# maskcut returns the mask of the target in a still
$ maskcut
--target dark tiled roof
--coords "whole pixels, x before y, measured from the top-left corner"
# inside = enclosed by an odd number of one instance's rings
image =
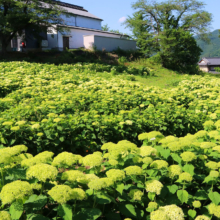
[[[202,58],[202,59],[199,63],[199,65],[205,65],[209,66],[216,65],[220,65],[220,57],[210,57],[212,58],[208,57],[206,57]],[[205,61],[205,63],[200,63],[201,61]]]
[[[70,8],[83,11],[88,12],[87,10],[86,10],[81,6],[74,5],[72,4],[59,1],[56,1],[57,4],[61,6]]]

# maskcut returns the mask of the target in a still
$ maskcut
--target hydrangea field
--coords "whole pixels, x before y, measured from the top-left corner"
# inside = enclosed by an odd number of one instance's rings
[[[0,179],[0,220],[62,220],[113,220],[189,220],[216,220],[220,218],[219,170],[220,146],[220,95],[219,90],[220,80],[215,78],[196,76],[189,80],[182,81],[176,88],[167,90],[146,86],[142,84],[128,80],[125,73],[114,76],[111,66],[87,64],[64,65],[60,66],[22,62],[0,63]],[[104,78],[99,72],[105,73]]]

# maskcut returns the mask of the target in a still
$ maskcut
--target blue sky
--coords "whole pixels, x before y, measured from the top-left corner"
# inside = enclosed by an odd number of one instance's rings
[[[119,30],[124,33],[130,33],[129,29],[125,29],[125,27],[121,25],[121,21],[123,21],[126,17],[130,15],[131,16],[134,11],[131,7],[131,4],[137,0],[61,0],[64,2],[70,3],[82,6],[86,9],[91,13],[103,19],[102,25],[107,24],[110,28],[115,30]],[[220,1],[218,0],[204,0],[202,1],[206,3],[205,10],[213,14],[213,21],[211,30],[213,30],[220,29]]]

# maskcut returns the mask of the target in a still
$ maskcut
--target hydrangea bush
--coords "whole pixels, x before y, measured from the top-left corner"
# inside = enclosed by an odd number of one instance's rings
[[[218,120],[216,119],[211,127],[204,123],[205,130],[200,131],[193,135],[189,134],[184,137],[179,138],[172,136],[165,137],[160,133],[156,131],[140,134],[139,139],[143,142],[142,146],[138,146],[126,140],[120,141],[116,144],[111,142],[104,144],[99,151],[87,155],[83,157],[69,152],[63,152],[56,156],[51,152],[46,151],[34,156],[27,154],[27,147],[22,145],[4,148],[0,149],[0,165],[1,169],[0,196],[1,207],[0,212],[1,219],[55,219],[74,220],[83,219],[87,220],[94,219],[105,219],[110,220],[114,219],[167,220],[182,220],[186,219],[207,220],[216,220],[220,218],[219,172],[220,165],[219,158],[220,158]]]
[[[83,155],[87,152],[91,153],[99,149],[104,143],[111,142],[116,143],[121,140],[125,139],[140,146],[137,136],[143,132],[156,130],[166,135],[184,136],[188,133],[194,133],[202,129],[202,125],[209,117],[216,118],[219,113],[219,91],[220,79],[196,76],[182,82],[176,88],[168,90],[154,87],[147,87],[143,84],[126,80],[127,74],[114,76],[110,72],[111,66],[106,67],[98,64],[80,64],[59,66],[44,64],[33,64],[25,62],[13,62],[7,63],[1,62],[0,67],[0,145],[2,147],[24,144],[28,147],[28,151],[34,155],[44,151],[51,151],[57,155],[65,151]],[[207,127],[213,127],[212,122],[207,122]],[[174,143],[169,144],[174,148],[178,145]]]

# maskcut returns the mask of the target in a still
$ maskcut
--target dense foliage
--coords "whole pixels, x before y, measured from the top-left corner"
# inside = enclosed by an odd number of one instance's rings
[[[15,39],[18,35],[23,37],[24,31],[28,31],[31,32],[31,38],[39,38],[43,30],[45,33],[45,28],[49,28],[51,27],[55,28],[57,24],[65,24],[64,20],[59,15],[66,12],[64,9],[58,6],[57,1],[51,0],[45,0],[41,1],[35,0],[30,1],[22,0],[16,1],[18,0],[0,0],[0,47],[5,54],[7,48],[10,44],[11,40],[15,37]]]
[[[193,68],[198,62],[201,51],[192,35],[197,32],[200,37],[206,33],[212,19],[211,14],[203,10],[205,4],[201,1],[193,0],[169,0],[160,2],[144,0],[139,0],[131,6],[136,10],[134,14],[127,19],[125,23],[132,31],[135,39],[137,39],[137,45],[146,56],[151,56],[157,53],[160,58],[163,67],[184,72],[188,71],[190,73],[195,74],[195,68]]]
[[[100,148],[103,144],[110,141],[116,143],[121,140],[125,139],[140,145],[137,138],[138,134],[155,130],[159,131],[165,135],[183,136],[189,133],[194,133],[201,129],[209,114],[218,110],[219,96],[218,86],[220,81],[209,77],[195,77],[190,81],[184,81],[176,88],[169,90],[165,90],[153,87],[146,87],[142,84],[130,81],[125,79],[132,79],[132,75],[125,74],[113,76],[117,73],[115,67],[95,64],[87,64],[65,65],[61,66],[32,64],[24,62],[0,63],[1,74],[0,89],[0,141],[1,147],[25,144],[33,155],[48,149],[56,154],[66,151],[83,154],[87,151],[92,152]],[[107,78],[102,78],[97,74],[104,71]]]
[[[102,152],[95,152],[84,157],[65,152],[53,157],[53,152],[45,151],[33,157],[31,154],[25,153],[28,147],[21,145],[0,149],[0,165],[1,169],[0,200],[2,204],[0,214],[5,220],[16,219],[56,219],[73,220],[84,219],[88,220],[103,219],[122,219],[129,218],[133,219],[168,220],[175,219],[182,220],[186,219],[207,220],[220,218],[219,171],[220,148],[218,144],[220,139],[220,114],[217,113],[214,121],[210,120],[204,123],[205,130],[201,130],[194,135],[190,135],[180,138],[169,136],[165,137],[159,132],[155,131],[139,135],[139,140],[143,141],[143,145],[139,148],[134,144],[128,141],[121,141],[115,144],[111,142],[102,146]]]

